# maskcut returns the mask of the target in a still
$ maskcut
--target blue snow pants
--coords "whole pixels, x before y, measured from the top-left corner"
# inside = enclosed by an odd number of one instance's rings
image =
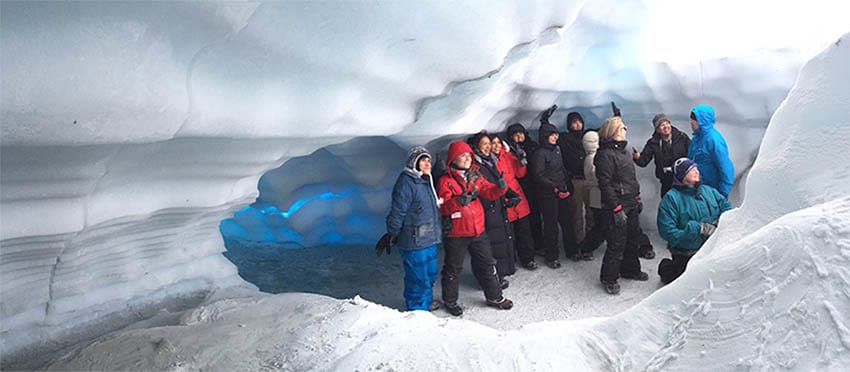
[[[405,273],[404,284],[404,297],[408,310],[428,310],[433,298],[433,286],[437,278],[438,269],[437,258],[437,249],[435,245],[423,249],[411,250],[399,250],[403,260],[403,265]]]

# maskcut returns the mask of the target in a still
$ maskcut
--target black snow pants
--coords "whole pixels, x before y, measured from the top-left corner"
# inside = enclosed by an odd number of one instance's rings
[[[534,260],[535,252],[535,245],[532,236],[532,231],[530,225],[530,215],[517,220],[512,223],[515,239],[515,246],[519,261],[522,266]]]
[[[574,230],[572,218],[569,207],[568,199],[553,198],[546,198],[541,200],[541,206],[543,217],[543,234],[545,254],[547,263],[558,259],[559,255],[558,245],[559,241],[558,230],[559,224],[562,233],[564,249],[567,259],[578,253],[577,244],[575,240]]]
[[[488,300],[497,301],[502,298],[502,289],[496,273],[496,261],[492,254],[491,247],[485,232],[477,237],[451,237],[443,239],[443,245],[445,250],[444,261],[441,278],[443,302],[447,304],[456,304],[459,296],[459,276],[463,268],[464,258],[467,251],[471,254],[471,265],[473,273]]]
[[[623,226],[616,226],[613,220],[614,212],[610,213],[610,219],[608,223],[607,246],[601,269],[600,278],[603,283],[614,282],[618,280],[620,276],[636,277],[641,271],[637,241],[640,231],[638,219],[639,214],[637,208],[632,207],[624,209],[627,216],[627,223]]]

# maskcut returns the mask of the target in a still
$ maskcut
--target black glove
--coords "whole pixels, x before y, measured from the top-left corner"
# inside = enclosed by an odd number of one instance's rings
[[[466,206],[468,205],[474,200],[478,197],[478,193],[473,191],[456,196],[455,198],[461,206]]]
[[[521,196],[512,190],[512,189],[508,189],[504,196],[506,200],[504,205],[508,208],[512,208],[518,205],[521,201]]]
[[[624,210],[625,209],[620,209],[620,210],[614,213],[614,222],[615,226],[620,227],[624,227],[627,223],[627,216]]]
[[[549,117],[551,117],[551,116],[558,107],[556,104],[553,104],[552,106],[542,113],[541,121],[542,120],[548,121]]]
[[[621,117],[621,114],[620,110],[613,101],[611,103],[613,115],[617,117]]]
[[[376,256],[381,256],[385,250],[388,256],[391,252],[391,241],[392,239],[389,233],[385,233],[378,241],[375,247],[375,252]]]
[[[504,177],[500,177],[499,179],[498,177],[496,184],[500,189],[504,189],[507,188],[507,183]]]
[[[453,222],[450,216],[441,216],[441,221],[442,235],[445,239],[450,233],[453,227]]]
[[[717,227],[716,225],[709,223],[703,222],[701,223],[700,224],[700,235],[701,235],[703,239],[707,239],[709,237],[716,231]]]
[[[527,155],[526,151],[521,148],[518,147],[516,151],[515,152],[518,160],[521,165],[526,165],[528,164]]]

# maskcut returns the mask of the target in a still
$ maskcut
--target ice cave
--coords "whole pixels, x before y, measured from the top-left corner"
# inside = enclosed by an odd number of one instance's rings
[[[850,370],[850,151],[850,28],[846,20],[850,5],[835,1],[713,1],[623,0],[577,1],[472,1],[72,2],[0,1],[0,299],[0,370],[537,371]],[[654,269],[668,252],[655,227],[660,188],[651,168],[636,169],[646,207],[640,221],[660,257],[641,261],[650,281],[624,283],[620,296],[609,296],[598,285],[599,260],[517,273],[504,293],[516,303],[509,312],[487,308],[468,268],[461,279],[461,298],[468,311],[458,318],[441,311],[405,311],[399,254],[375,257],[373,245],[384,232],[391,190],[410,146],[425,145],[444,164],[448,143],[482,130],[498,133],[517,121],[536,133],[541,111],[557,103],[553,121],[563,131],[567,111],[580,112],[588,128],[597,128],[610,113],[612,100],[621,108],[630,144],[641,145],[653,133],[652,116],[662,111],[687,134],[689,109],[699,104],[713,105],[735,169],[731,209],[679,279],[664,287]]]

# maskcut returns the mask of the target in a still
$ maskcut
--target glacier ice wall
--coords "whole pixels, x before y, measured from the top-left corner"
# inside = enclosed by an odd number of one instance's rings
[[[648,55],[647,51],[674,50],[681,44],[656,35],[660,5],[652,2],[568,2],[539,0],[530,2],[400,3],[78,3],[0,2],[2,88],[0,248],[3,301],[1,306],[4,361],[40,347],[56,347],[65,339],[81,339],[81,326],[181,294],[202,293],[217,286],[243,285],[232,266],[219,254],[223,249],[217,223],[256,198],[258,177],[289,159],[354,136],[387,135],[404,145],[448,134],[500,128],[513,119],[529,124],[538,111],[554,102],[565,108],[582,110],[592,127],[605,115],[608,100],[621,102],[626,120],[645,123],[657,111],[663,110],[680,123],[692,103],[712,103],[719,109],[719,128],[727,134],[735,160],[751,159],[768,118],[792,84],[797,68],[840,22],[825,22],[841,14],[828,2],[808,2],[804,12],[775,12],[778,22],[765,30],[800,30],[820,20],[820,35],[764,45],[738,44],[731,55],[715,44],[714,54],[693,52],[668,63],[663,53]],[[692,47],[712,39],[695,28],[674,30]],[[638,138],[649,135],[648,123],[631,132]],[[773,7],[798,10],[798,5],[781,4]]]

